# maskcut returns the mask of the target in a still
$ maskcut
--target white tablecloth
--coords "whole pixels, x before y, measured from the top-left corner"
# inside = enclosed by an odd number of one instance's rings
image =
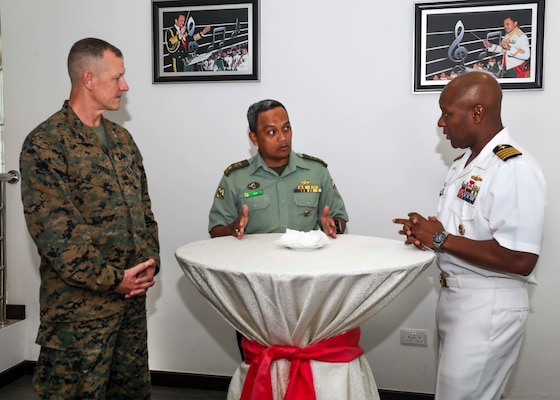
[[[265,346],[280,345],[303,347],[343,333],[360,325],[382,309],[415,279],[435,258],[431,251],[421,251],[400,241],[357,235],[339,235],[322,248],[310,250],[296,250],[283,247],[274,243],[282,234],[252,234],[240,240],[230,236],[193,242],[176,249],[176,257],[185,273],[200,292],[231,325],[249,338]],[[355,400],[380,399],[367,359],[363,355],[348,363],[332,363],[311,361],[317,400],[330,400],[351,399]],[[282,399],[288,383],[289,364],[288,360],[278,360],[271,365],[274,399]],[[242,362],[233,376],[228,393],[228,400],[239,400],[248,366]]]

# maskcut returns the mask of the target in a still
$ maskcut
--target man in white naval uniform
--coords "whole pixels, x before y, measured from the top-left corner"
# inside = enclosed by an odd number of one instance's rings
[[[425,218],[417,213],[409,213],[409,218],[396,218],[393,222],[403,225],[400,234],[406,235],[406,242],[423,250],[434,249],[437,253],[437,264],[441,272],[440,280],[441,288],[436,314],[439,339],[439,358],[435,400],[496,400],[502,398],[506,384],[520,351],[529,309],[529,303],[526,285],[536,283],[533,273],[540,252],[546,204],[546,184],[538,163],[510,137],[508,129],[503,127],[501,120],[501,89],[497,81],[489,72],[473,71],[457,77],[444,88],[440,97],[441,115],[437,123],[453,147],[467,150],[452,164],[441,192],[437,216]]]
[[[530,56],[530,46],[528,37],[518,26],[518,20],[514,17],[508,17],[504,19],[504,29],[506,34],[499,44],[493,44],[486,40],[483,41],[484,46],[490,51],[496,53],[502,53],[503,57],[502,62],[502,66],[504,74],[503,78],[521,78],[526,77],[526,63]]]

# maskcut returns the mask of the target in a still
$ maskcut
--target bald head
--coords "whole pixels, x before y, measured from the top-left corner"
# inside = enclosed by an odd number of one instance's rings
[[[499,132],[503,129],[501,118],[501,108],[502,92],[499,84],[492,74],[479,71],[473,71],[458,76],[448,83],[443,90],[440,96],[439,102],[442,113],[437,125],[443,128],[443,132],[450,141],[452,146],[456,148],[471,148],[474,156]]]
[[[443,90],[441,96],[442,100],[445,97],[449,98],[465,107],[474,107],[478,105],[484,109],[486,118],[490,118],[493,123],[501,122],[501,111],[502,91],[498,82],[494,76],[489,73],[478,71],[474,71],[459,75],[447,84]]]

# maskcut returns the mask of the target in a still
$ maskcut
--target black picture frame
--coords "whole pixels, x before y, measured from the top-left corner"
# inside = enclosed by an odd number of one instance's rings
[[[168,1],[152,0],[153,44],[153,83],[223,81],[259,81],[259,7],[258,0],[192,0]],[[180,19],[183,14],[185,36],[179,35],[175,23]]]
[[[497,77],[503,90],[543,89],[544,0],[525,1],[517,0],[471,0],[473,1],[419,2],[414,4],[415,10],[413,69],[413,93],[440,91],[454,75],[476,69],[488,70]],[[490,50],[503,50],[500,45],[502,41],[510,44],[517,58],[505,57],[510,63],[503,68],[503,57],[502,51],[494,52]],[[508,36],[504,27],[504,20],[517,19],[518,28],[522,31],[512,31]],[[488,49],[483,42],[487,39],[494,46]],[[530,54],[528,60],[521,60],[527,57],[527,50]]]

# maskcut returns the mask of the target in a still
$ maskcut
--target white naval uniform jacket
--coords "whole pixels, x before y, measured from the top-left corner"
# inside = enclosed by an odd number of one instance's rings
[[[534,158],[519,146],[510,136],[507,128],[503,128],[483,149],[479,155],[466,166],[464,166],[471,153],[470,149],[453,163],[447,175],[444,186],[440,193],[438,208],[438,218],[449,233],[475,240],[489,240],[494,239],[502,246],[508,249],[536,254],[540,253],[546,205],[546,183],[540,167]],[[488,270],[475,265],[446,253],[438,253],[437,264],[441,271],[448,275],[478,274],[485,276],[512,278],[536,284],[533,274],[527,276]],[[497,156],[493,151],[495,147],[502,144],[509,144],[523,153],[505,160]]]

